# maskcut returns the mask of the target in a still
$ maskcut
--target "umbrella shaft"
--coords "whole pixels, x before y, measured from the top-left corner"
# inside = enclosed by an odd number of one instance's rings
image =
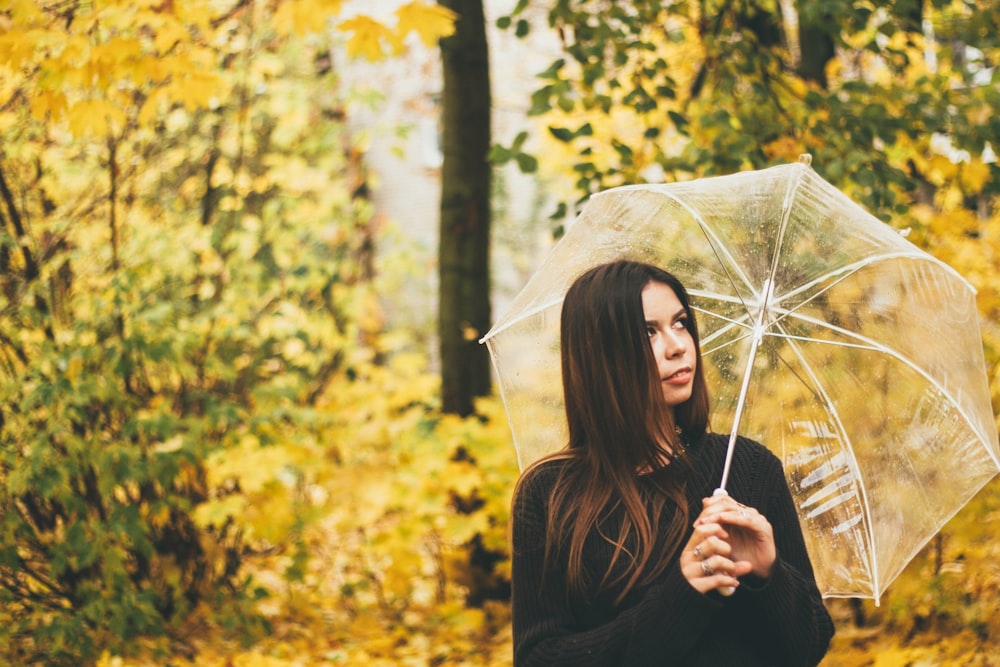
[[[717,492],[725,492],[728,481],[739,426],[741,419],[758,348],[763,339],[764,325],[763,309],[762,307],[760,320],[755,327],[743,380],[737,401],[735,413],[728,443],[726,456],[721,480]]]

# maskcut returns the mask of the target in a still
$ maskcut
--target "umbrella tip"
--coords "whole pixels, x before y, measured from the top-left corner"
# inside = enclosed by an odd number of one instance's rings
[[[806,166],[810,166],[811,164],[812,158],[811,154],[805,153],[800,155],[798,158],[798,162]]]

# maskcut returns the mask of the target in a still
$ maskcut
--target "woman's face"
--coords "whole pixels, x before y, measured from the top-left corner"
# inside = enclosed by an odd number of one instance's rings
[[[687,313],[673,290],[667,285],[651,281],[642,289],[641,296],[647,333],[657,367],[664,398],[668,406],[673,407],[686,401],[691,397],[697,362],[694,341],[687,327]]]

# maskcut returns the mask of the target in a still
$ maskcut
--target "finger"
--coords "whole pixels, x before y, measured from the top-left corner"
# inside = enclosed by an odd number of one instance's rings
[[[748,526],[752,524],[756,514],[752,509],[744,506],[739,506],[735,508],[727,510],[726,515],[730,523],[736,523]]]
[[[732,497],[727,495],[714,495],[702,499],[702,503],[703,507],[717,507],[734,506],[739,503]]]
[[[704,560],[716,554],[728,557],[731,553],[732,548],[728,541],[715,535],[711,535],[701,542],[695,545],[693,550],[694,556],[700,560]]]
[[[723,512],[729,509],[738,509],[741,505],[734,499],[727,496],[713,496],[702,500],[702,507],[701,516],[716,514]]]
[[[730,596],[740,582],[737,578],[742,568],[730,560],[716,556],[698,563],[700,584],[699,588],[705,591],[713,589]]]
[[[717,513],[729,510],[752,509],[729,496],[713,496],[708,498],[703,499],[703,510]]]
[[[693,558],[682,558],[682,571],[684,576],[693,587],[700,592],[705,593],[712,590],[734,589],[740,585],[737,578],[750,569],[747,563],[735,563],[719,555],[714,555],[704,560],[697,560]]]
[[[694,531],[688,542],[688,549],[693,551],[694,546],[698,545],[714,537],[721,541],[725,541],[729,539],[729,535],[724,526],[718,521],[702,521],[699,518],[694,525]]]
[[[740,569],[732,560],[719,555],[715,555],[699,562],[702,575],[706,577],[712,577],[716,575],[721,575],[729,577],[736,577],[735,573]]]
[[[753,527],[756,520],[764,517],[754,508],[737,503],[728,498],[720,498],[712,506],[705,509],[696,522],[707,523],[722,523],[730,525],[737,525],[747,527]]]
[[[694,525],[694,532],[690,540],[697,542],[703,541],[713,536],[723,539],[727,537],[725,528],[720,521],[706,521],[699,518]]]

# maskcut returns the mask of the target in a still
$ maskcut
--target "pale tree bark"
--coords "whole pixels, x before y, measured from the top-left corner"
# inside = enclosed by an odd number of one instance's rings
[[[466,416],[472,413],[474,397],[487,395],[491,389],[490,366],[487,349],[477,342],[490,324],[490,290],[489,256],[491,171],[488,158],[491,140],[491,100],[488,52],[482,0],[440,0],[440,4],[458,13],[455,35],[441,41],[443,72],[442,150],[443,156],[440,214],[439,263],[439,322],[442,408],[444,412]]]

